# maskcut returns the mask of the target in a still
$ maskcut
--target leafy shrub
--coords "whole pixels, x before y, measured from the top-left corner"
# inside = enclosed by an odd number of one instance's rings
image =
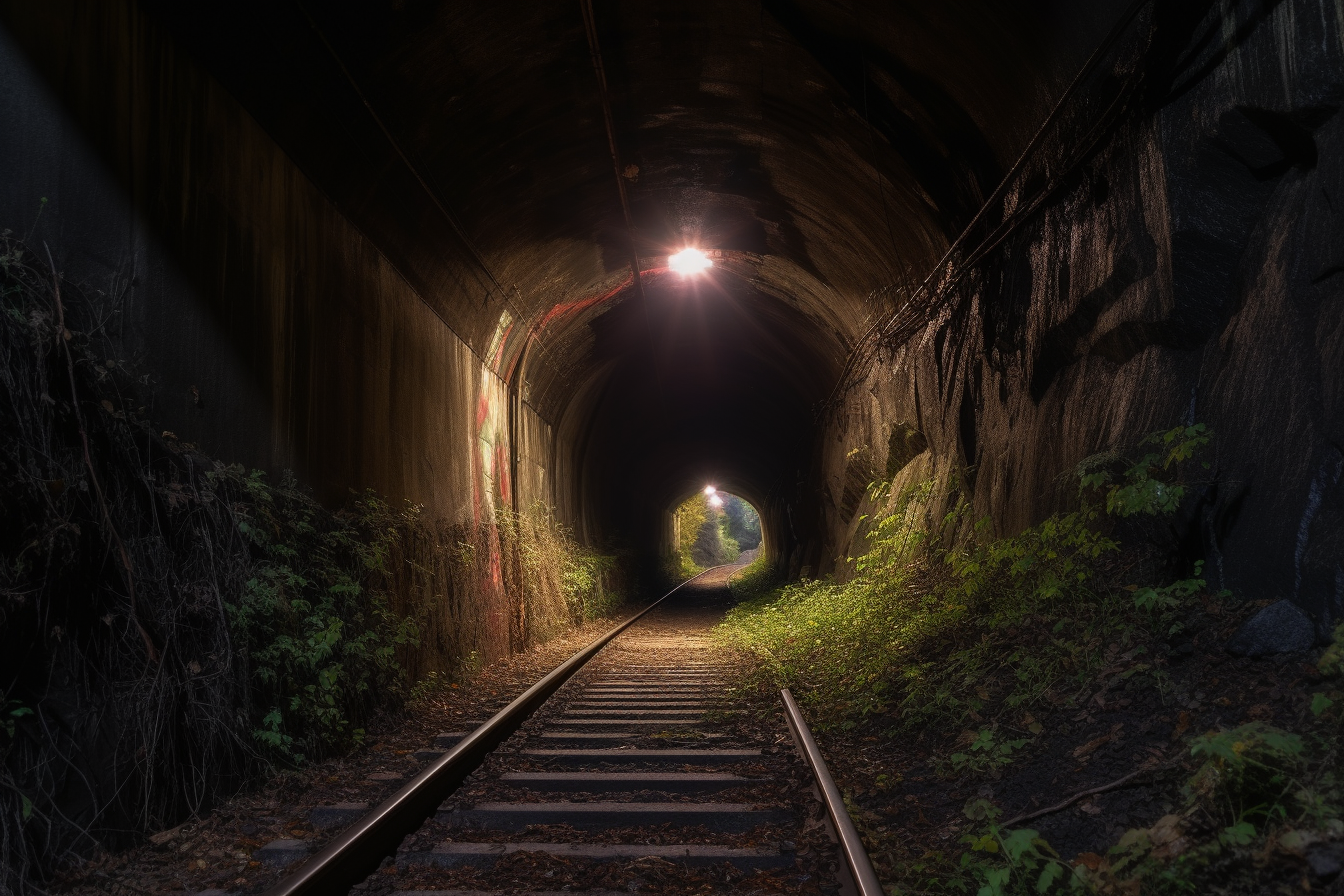
[[[539,501],[520,513],[503,507],[495,512],[504,549],[519,559],[506,570],[506,586],[522,604],[526,620],[526,630],[522,635],[524,641],[544,640],[571,624],[603,617],[614,611],[623,601],[620,577],[622,570],[618,555],[601,553],[578,543],[570,529],[557,520],[552,508]]]
[[[234,503],[239,528],[251,547],[254,566],[242,593],[226,602],[230,624],[243,646],[250,673],[253,735],[273,761],[297,762],[329,755],[362,740],[364,722],[376,707],[394,705],[406,682],[396,659],[397,647],[419,641],[414,619],[395,616],[378,586],[387,575],[390,552],[398,540],[398,520],[385,503],[369,492],[358,497],[350,511],[336,516],[318,505],[288,473],[274,486],[260,470],[247,475],[235,467],[208,475],[216,484],[241,490],[243,500]]]
[[[761,553],[754,561],[732,574],[727,581],[727,585],[734,597],[741,600],[759,597],[773,588],[779,582],[779,572],[769,558]]]
[[[1193,799],[1203,803],[1229,825],[1264,822],[1287,813],[1291,795],[1298,787],[1297,775],[1302,770],[1304,749],[1302,737],[1260,722],[1252,722],[1233,729],[1213,732],[1194,738],[1191,744],[1191,756],[1204,761],[1188,786]]]
[[[1110,644],[1132,649],[1153,630],[1172,627],[1184,601],[1204,584],[1197,578],[1127,596],[1103,575],[1105,560],[1120,548],[1104,531],[1102,513],[1093,496],[1102,491],[1114,513],[1166,513],[1185,490],[1178,467],[1209,439],[1202,424],[1147,437],[1143,443],[1163,445],[1113,474],[1119,455],[1102,455],[1079,466],[1081,509],[1054,515],[1014,536],[987,538],[988,520],[971,523],[971,508],[951,483],[952,510],[935,522],[928,518],[937,483],[925,480],[894,493],[882,482],[869,487],[870,502],[885,509],[869,526],[869,550],[855,561],[856,575],[847,582],[803,581],[730,610],[721,631],[723,638],[761,656],[762,675],[803,695],[819,724],[848,727],[873,714],[889,714],[903,731],[992,721],[1018,715],[1041,702],[1069,703],[1105,664]]]
[[[982,829],[963,836],[960,841],[969,847],[961,856],[960,869],[982,884],[977,896],[1023,896],[1063,891],[1073,881],[1069,868],[1035,829],[1003,830],[997,822],[1001,811],[987,800],[977,799],[967,804],[966,813],[970,819],[983,822]]]
[[[1078,467],[1081,488],[1084,492],[1105,489],[1105,512],[1121,517],[1140,515],[1152,516],[1172,513],[1178,508],[1186,493],[1187,484],[1171,476],[1174,467],[1194,457],[1212,438],[1204,424],[1194,424],[1147,435],[1140,444],[1157,447],[1136,460],[1126,460],[1113,451],[1086,458]],[[1121,477],[1117,482],[1113,468],[1118,464],[1125,468]],[[1202,467],[1207,469],[1210,464],[1202,462]]]

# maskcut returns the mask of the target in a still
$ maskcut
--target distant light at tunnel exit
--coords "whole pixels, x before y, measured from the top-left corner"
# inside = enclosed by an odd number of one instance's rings
[[[714,495],[717,491],[715,487],[711,485],[707,485],[704,489],[704,495]]]
[[[717,495],[714,495],[709,498],[709,503],[714,507],[722,507],[724,503],[723,499]]]
[[[671,270],[684,275],[699,274],[714,264],[702,251],[694,248],[687,248],[669,256],[668,263]]]

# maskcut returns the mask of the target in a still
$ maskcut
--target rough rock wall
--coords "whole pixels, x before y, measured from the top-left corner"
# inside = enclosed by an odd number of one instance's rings
[[[1211,476],[1172,536],[1185,561],[1206,558],[1211,585],[1251,599],[1288,598],[1310,613],[1321,634],[1344,614],[1344,224],[1344,8],[1334,0],[1285,0],[1275,4],[1222,4],[1172,39],[1170,23],[1148,18],[1146,50],[1128,66],[1142,81],[1142,103],[1098,152],[1059,176],[1061,185],[1043,206],[971,271],[915,336],[887,348],[835,412],[821,460],[830,535],[819,571],[845,573],[845,557],[861,550],[862,487],[871,479],[895,475],[899,481],[962,470],[977,508],[1003,533],[1020,530],[1072,501],[1076,482],[1069,474],[1082,457],[1113,446],[1133,446],[1144,434],[1194,420],[1215,431]]]

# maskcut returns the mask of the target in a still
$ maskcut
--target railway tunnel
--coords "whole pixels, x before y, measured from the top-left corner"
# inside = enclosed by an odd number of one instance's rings
[[[820,575],[831,570],[865,475],[886,465],[886,433],[841,437],[864,447],[867,469],[835,475],[815,451],[852,411],[829,406],[847,358],[925,277],[989,197],[1123,9],[1057,15],[1044,8],[906,13],[860,10],[842,15],[798,6],[662,9],[344,5],[257,10],[150,6],[13,13],[9,30],[13,61],[47,102],[48,146],[16,141],[12,200],[19,231],[49,193],[48,225],[87,220],[95,206],[109,225],[134,219],[143,230],[103,229],[90,267],[146,281],[136,298],[147,358],[165,373],[165,427],[223,457],[275,470],[288,465],[327,498],[368,485],[451,518],[471,492],[552,503],[590,539],[616,536],[655,554],[663,515],[675,497],[717,477],[761,503],[780,563]],[[696,278],[669,272],[666,258],[688,246],[708,252],[715,266]],[[71,166],[85,166],[97,186],[65,180]],[[473,441],[490,444],[481,461],[464,462]]]
[[[932,482],[932,517],[965,502],[990,533],[1009,537],[1077,503],[1077,464],[1161,430],[1203,423],[1214,435],[1209,474],[1153,542],[1165,566],[1264,603],[1263,652],[1323,645],[1344,613],[1344,524],[1340,212],[1344,15],[1331,0],[884,3],[766,2],[198,2],[0,3],[0,223],[110,315],[97,324],[134,382],[125,400],[170,441],[278,478],[284,470],[328,508],[366,490],[403,502],[462,545],[501,511],[543,506],[582,544],[618,550],[648,576],[675,550],[674,510],[707,484],[746,498],[760,511],[766,556],[784,580],[848,579],[881,507],[872,484]],[[454,647],[501,658],[523,644],[505,632],[517,598],[489,568],[461,593],[494,622]],[[480,555],[503,556],[499,537],[481,535]],[[702,253],[706,268],[679,271],[685,250]]]

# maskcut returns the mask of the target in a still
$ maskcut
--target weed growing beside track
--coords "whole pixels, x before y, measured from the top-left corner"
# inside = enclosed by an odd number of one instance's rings
[[[486,659],[533,644],[618,603],[623,583],[617,561],[580,547],[543,507],[469,525],[425,518],[414,504],[393,505],[371,492],[352,494],[342,509],[325,508],[288,473],[276,478],[218,461],[150,420],[149,378],[138,372],[118,334],[124,291],[83,290],[59,276],[52,261],[7,232],[0,237],[0,584],[0,890],[22,892],[97,846],[125,846],[143,832],[170,826],[273,770],[336,755],[360,743],[373,716],[399,709],[415,682],[463,674]]]
[[[904,731],[969,721],[987,728],[1042,703],[1072,700],[1072,691],[1106,663],[1105,649],[1116,642],[1128,649],[1171,631],[1173,606],[1165,600],[1138,599],[1106,580],[1107,564],[1120,550],[1099,524],[1104,514],[1086,494],[1081,510],[1057,514],[1013,537],[984,538],[988,520],[975,521],[963,496],[941,520],[928,520],[928,505],[935,483],[925,480],[893,494],[885,482],[870,487],[870,499],[887,508],[869,531],[870,550],[856,561],[857,575],[847,582],[806,580],[742,605],[728,614],[723,635],[762,658],[762,669],[780,684],[801,690],[821,725],[852,726],[870,716],[887,715]],[[1118,494],[1152,478],[1156,466],[1188,459],[1188,440],[1208,441],[1200,426],[1186,432],[1163,434],[1177,441],[1166,459],[1150,455],[1110,490]],[[1154,499],[1133,511],[1151,515],[1168,512],[1165,501],[1185,487],[1176,480],[1166,482],[1161,505]],[[1204,586],[1196,579],[1165,586],[1162,596]],[[1090,489],[1109,484],[1091,473]]]
[[[1144,438],[1139,456],[1099,455],[1079,466],[1080,508],[1053,516],[1017,535],[992,538],[952,487],[952,511],[934,520],[929,513],[935,482],[921,482],[893,493],[885,483],[870,486],[870,499],[883,510],[869,529],[869,551],[855,561],[856,574],[848,582],[804,581],[749,598],[730,613],[719,635],[759,659],[756,686],[791,687],[817,728],[843,738],[862,733],[861,741],[911,745],[949,789],[999,780],[1027,756],[1049,762],[1033,747],[1048,724],[1088,717],[1099,694],[1118,692],[1120,702],[1170,703],[1171,673],[1166,658],[1199,606],[1230,606],[1227,595],[1209,594],[1199,565],[1168,581],[1134,581],[1136,570],[1162,568],[1122,541],[1137,520],[1163,521],[1178,509],[1198,475],[1210,434],[1195,424]],[[1075,890],[1109,893],[1261,892],[1265,854],[1305,859],[1310,848],[1344,849],[1338,764],[1340,693],[1324,691],[1311,701],[1315,713],[1292,732],[1263,721],[1193,735],[1183,754],[1159,768],[1139,756],[1132,779],[1188,780],[1157,824],[1129,831],[1108,849],[1074,859],[1057,854],[1034,826],[1005,822],[994,800],[975,796],[939,838],[956,833],[958,849],[885,847],[881,818],[854,804],[880,866],[899,892],[977,892],[983,896]],[[1118,736],[1114,730],[1060,758],[1060,772]],[[889,790],[905,771],[891,767],[876,774],[870,795]],[[1337,674],[1337,658],[1321,662],[1320,674]],[[1254,885],[1238,890],[1238,875]]]

